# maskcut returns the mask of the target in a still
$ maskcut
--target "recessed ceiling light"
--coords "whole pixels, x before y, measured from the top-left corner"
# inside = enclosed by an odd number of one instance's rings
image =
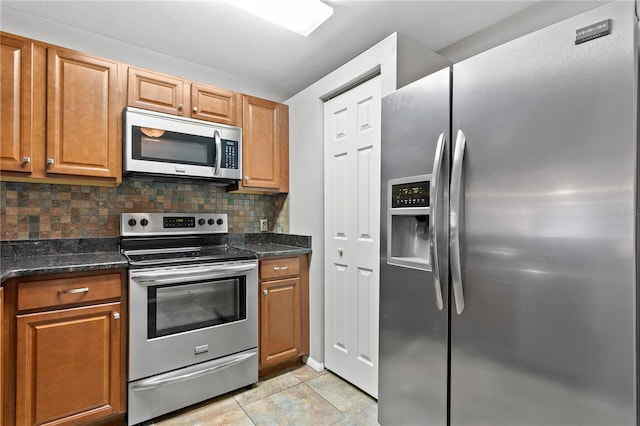
[[[306,37],[325,21],[333,14],[333,8],[319,0],[226,0],[230,5],[246,11],[289,30],[293,31]]]

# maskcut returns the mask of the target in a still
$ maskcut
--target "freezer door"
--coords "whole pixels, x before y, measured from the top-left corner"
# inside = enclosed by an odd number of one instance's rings
[[[447,421],[448,307],[448,244],[447,240],[450,106],[450,69],[446,68],[406,87],[382,99],[381,202],[380,314],[380,336],[378,420],[381,425],[445,425]],[[425,218],[426,207],[417,208],[415,217],[409,208],[404,210],[408,215],[399,215],[396,230],[404,238],[414,232],[415,239],[402,243],[407,250],[406,257],[396,257],[389,265],[390,255],[387,251],[387,243],[390,202],[388,195],[390,181],[398,183],[413,179],[424,182],[428,177],[430,186],[420,185],[420,199],[428,190],[430,198],[430,213]],[[439,267],[439,283],[434,280],[435,258]],[[434,233],[435,237],[433,251],[428,237]]]
[[[462,129],[466,140],[462,166],[459,221],[461,270],[464,310],[451,313],[451,426],[636,425],[636,305],[635,258],[636,254],[637,94],[637,36],[634,2],[614,2],[485,52],[453,66],[453,132]],[[574,45],[576,31],[609,20],[610,34]]]

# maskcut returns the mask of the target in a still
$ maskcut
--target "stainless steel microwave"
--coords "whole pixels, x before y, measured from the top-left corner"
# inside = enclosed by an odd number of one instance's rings
[[[211,180],[215,184],[226,185],[239,181],[242,175],[242,128],[170,115],[126,106],[123,112],[123,173],[127,176],[144,174],[162,176],[171,176]]]

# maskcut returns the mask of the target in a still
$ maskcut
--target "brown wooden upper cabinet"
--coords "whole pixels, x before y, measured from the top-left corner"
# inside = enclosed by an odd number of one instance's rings
[[[267,192],[289,192],[289,148],[288,125],[288,106],[274,102],[250,96],[243,95],[243,118],[242,122],[243,134],[243,180],[233,189],[241,190]]]
[[[57,183],[116,184],[121,182],[120,116],[122,105],[119,87],[121,65],[119,63],[23,38],[2,33],[0,37],[2,52],[0,74],[2,83],[0,168],[2,179],[24,181],[44,180]]]
[[[10,37],[3,34],[0,38],[1,54],[0,58],[1,97],[0,120],[1,124],[0,169],[4,170],[30,173],[32,169],[32,152],[33,148],[31,107],[32,63],[33,42]]]
[[[52,174],[60,174],[121,179],[120,166],[120,112],[118,98],[118,81],[119,63],[86,55],[66,49],[49,47],[47,58],[47,119],[46,172]]]
[[[216,87],[188,81],[173,76],[133,67],[129,67],[127,85],[127,105],[149,110],[231,125],[239,125],[241,113],[241,94]]]

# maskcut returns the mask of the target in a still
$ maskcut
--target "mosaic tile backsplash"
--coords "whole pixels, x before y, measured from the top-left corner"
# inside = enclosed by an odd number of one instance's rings
[[[223,187],[214,186],[205,182],[158,182],[139,178],[125,179],[119,187],[103,187],[26,183],[0,182],[0,240],[22,240],[41,239],[115,237],[119,236],[119,219],[122,212],[186,212],[197,211],[223,213],[229,214],[229,233],[246,233],[259,232],[259,218],[268,218],[271,232],[289,233],[289,217],[288,194],[264,195],[227,193]]]

